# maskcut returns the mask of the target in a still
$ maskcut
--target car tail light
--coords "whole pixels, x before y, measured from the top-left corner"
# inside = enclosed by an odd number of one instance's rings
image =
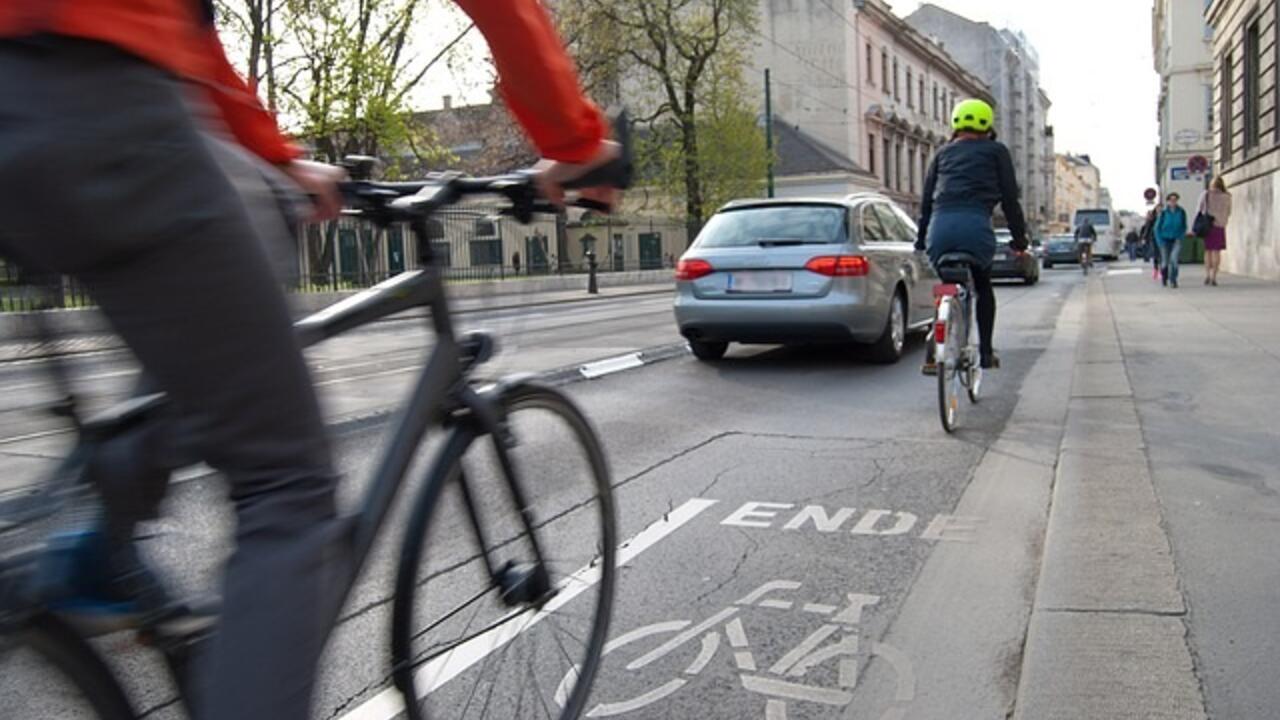
[[[681,281],[690,281],[699,279],[713,273],[714,269],[709,262],[699,259],[681,259],[677,264],[675,275],[675,279]]]
[[[869,263],[866,257],[858,255],[841,255],[837,256],[824,256],[814,257],[806,263],[805,270],[829,277],[856,277],[868,275],[869,269]]]

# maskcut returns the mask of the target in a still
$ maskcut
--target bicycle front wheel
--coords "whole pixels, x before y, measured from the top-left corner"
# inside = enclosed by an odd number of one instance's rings
[[[0,635],[0,707],[4,708],[5,716],[27,720],[133,720],[135,714],[128,698],[107,666],[86,641],[62,621],[49,614],[38,614]]]
[[[607,636],[615,583],[617,538],[609,474],[602,446],[584,415],[559,390],[521,383],[502,392],[508,435],[473,444],[464,427],[447,442],[412,512],[397,582],[392,641],[395,679],[405,697],[409,717],[430,719],[538,717],[579,718],[585,706]]]

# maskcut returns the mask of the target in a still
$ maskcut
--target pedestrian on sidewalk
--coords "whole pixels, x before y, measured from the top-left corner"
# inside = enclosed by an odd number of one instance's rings
[[[1156,223],[1155,233],[1161,256],[1161,275],[1162,285],[1174,288],[1178,288],[1179,259],[1182,243],[1188,231],[1188,224],[1185,210],[1178,203],[1181,197],[1174,191],[1167,196],[1165,207],[1161,210]]]
[[[1126,252],[1130,263],[1136,259],[1138,246],[1140,241],[1137,231],[1130,229],[1125,237]]]
[[[1221,261],[1221,254],[1226,246],[1226,228],[1232,208],[1232,199],[1222,176],[1214,178],[1211,188],[1202,193],[1199,203],[1199,212],[1206,213],[1212,218],[1212,225],[1204,240],[1205,254],[1205,273],[1204,284],[1218,286],[1217,278]]]
[[[1160,210],[1158,206],[1152,208],[1148,213],[1143,226],[1139,234],[1143,244],[1143,257],[1152,264],[1153,269],[1152,278],[1156,279],[1159,275],[1159,250],[1155,236],[1155,229]]]
[[[514,274],[518,275],[520,273],[521,265],[521,257],[519,252],[515,251],[512,255],[512,263]]]

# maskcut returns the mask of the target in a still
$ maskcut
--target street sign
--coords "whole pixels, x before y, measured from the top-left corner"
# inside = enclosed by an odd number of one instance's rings
[[[1201,137],[1201,133],[1194,129],[1182,129],[1175,134],[1174,138],[1177,143],[1184,145],[1190,145],[1199,141]]]
[[[1187,166],[1190,172],[1197,175],[1206,173],[1209,168],[1209,163],[1208,159],[1201,155],[1194,155],[1188,159]]]
[[[1191,180],[1191,171],[1185,166],[1174,166],[1170,168],[1171,180],[1177,181],[1182,180]]]
[[[1144,199],[1149,202],[1154,201],[1158,196],[1158,191],[1153,188],[1149,188],[1144,191]]]

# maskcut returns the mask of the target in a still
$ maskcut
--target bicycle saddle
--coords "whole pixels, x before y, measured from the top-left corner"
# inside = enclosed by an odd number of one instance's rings
[[[968,283],[971,273],[970,268],[978,262],[974,256],[968,253],[960,252],[952,252],[941,255],[935,264],[936,271],[941,281],[949,283]]]

